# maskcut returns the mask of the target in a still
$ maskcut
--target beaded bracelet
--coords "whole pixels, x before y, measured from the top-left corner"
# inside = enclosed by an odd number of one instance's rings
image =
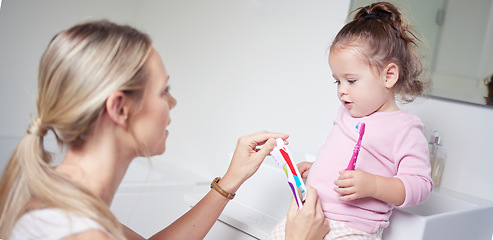
[[[221,188],[218,184],[221,179],[220,177],[216,177],[212,182],[211,184],[211,188],[215,189],[217,192],[226,198],[230,200],[231,200],[235,197],[235,193],[230,193]]]

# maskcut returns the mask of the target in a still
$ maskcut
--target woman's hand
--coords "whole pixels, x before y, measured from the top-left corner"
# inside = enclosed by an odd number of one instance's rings
[[[280,133],[273,133],[264,131],[245,136],[239,138],[239,139],[229,167],[226,173],[219,184],[224,189],[229,192],[234,192],[249,178],[256,172],[267,155],[273,150],[276,145],[275,138],[281,138],[285,140],[288,138],[288,135]],[[257,146],[263,146],[260,150],[257,149]]]
[[[325,235],[329,232],[329,224],[322,210],[320,200],[318,199],[317,190],[308,185],[307,186],[307,197],[303,207],[299,210],[294,197],[287,215],[286,232],[286,239],[289,240],[293,239],[297,240],[302,239],[302,240],[309,239],[323,239]]]
[[[308,176],[310,169],[313,164],[312,162],[300,162],[297,166],[303,179],[306,179]]]

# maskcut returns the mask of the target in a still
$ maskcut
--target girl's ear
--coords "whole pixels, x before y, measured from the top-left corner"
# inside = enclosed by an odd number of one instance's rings
[[[127,127],[127,122],[129,114],[130,104],[129,98],[121,91],[115,91],[107,98],[106,103],[106,111],[110,119],[116,124],[125,128]]]
[[[385,68],[383,74],[384,72],[385,82],[385,87],[390,89],[391,88],[393,87],[398,80],[399,76],[399,67],[394,63],[389,63]]]

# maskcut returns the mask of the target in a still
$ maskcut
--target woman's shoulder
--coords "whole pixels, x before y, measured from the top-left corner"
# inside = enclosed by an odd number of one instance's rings
[[[16,223],[11,233],[10,239],[62,239],[68,237],[76,237],[84,233],[97,234],[102,234],[108,236],[104,228],[95,221],[85,216],[78,215],[74,213],[55,208],[49,208],[45,209],[38,209],[30,211],[22,215]]]

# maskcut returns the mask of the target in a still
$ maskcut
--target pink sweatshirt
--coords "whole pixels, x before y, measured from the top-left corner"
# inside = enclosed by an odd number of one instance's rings
[[[332,190],[335,186],[334,182],[339,176],[339,172],[347,167],[359,134],[355,127],[360,122],[364,122],[366,126],[355,170],[360,170],[382,176],[399,178],[404,183],[406,196],[403,204],[397,207],[406,207],[416,205],[426,200],[431,192],[433,185],[430,175],[430,171],[428,144],[423,134],[423,125],[419,118],[404,111],[386,112],[377,112],[363,118],[352,118],[345,107],[341,107],[331,132],[326,143],[321,149],[317,158],[310,170],[307,183],[317,189],[325,216],[330,219],[344,222],[351,227],[365,232],[372,233],[389,225],[389,219],[394,205],[370,197],[344,202],[338,200],[339,194]]]

